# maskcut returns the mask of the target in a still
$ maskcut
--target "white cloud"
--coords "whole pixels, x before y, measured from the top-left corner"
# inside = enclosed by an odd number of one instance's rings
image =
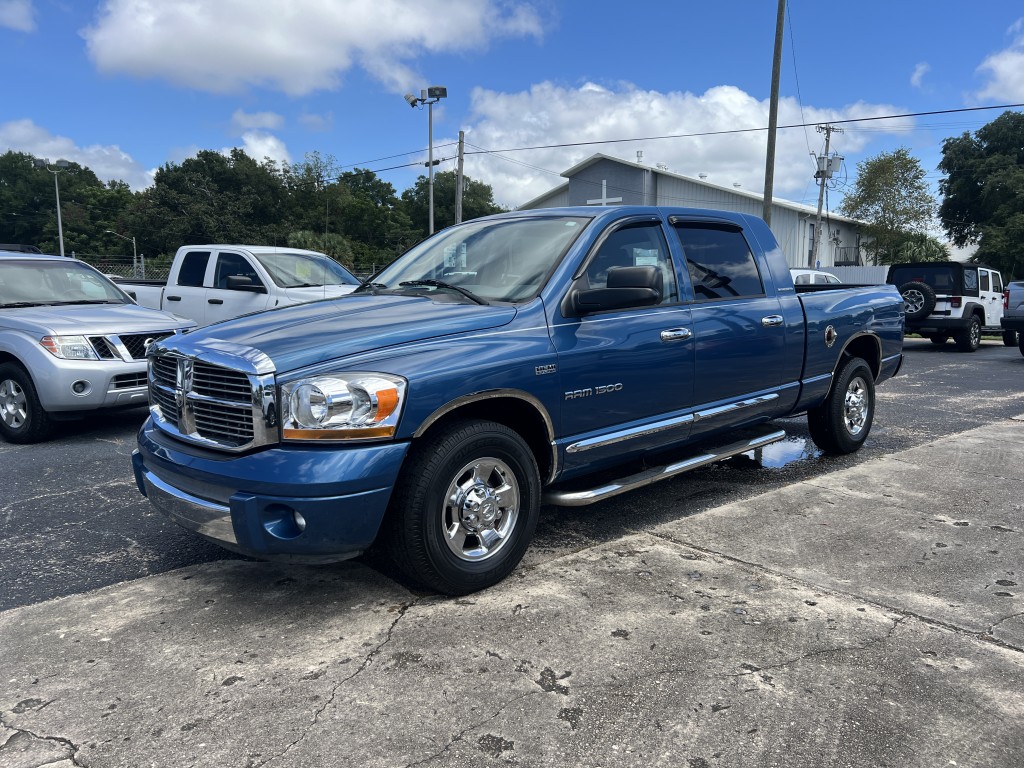
[[[923,83],[924,76],[930,71],[931,67],[927,62],[921,62],[916,65],[910,79],[911,85],[916,88],[921,88]]]
[[[27,153],[52,160],[65,159],[90,168],[102,181],[123,180],[134,190],[140,190],[152,184],[154,171],[144,169],[128,154],[115,145],[93,145],[81,147],[68,137],[54,135],[28,118],[0,124],[0,148]]]
[[[246,113],[241,110],[236,110],[232,116],[232,125],[235,130],[239,132],[247,130],[279,130],[285,123],[284,117],[278,114],[271,112]]]
[[[353,66],[360,66],[398,92],[420,79],[407,63],[421,54],[484,49],[493,39],[505,36],[542,36],[542,22],[535,8],[521,0],[350,0],[341,3],[318,0],[204,0],[104,0],[93,24],[82,32],[90,56],[101,72],[161,78],[180,85],[212,92],[231,92],[253,86],[266,87],[294,95],[339,87],[341,75]]]
[[[241,148],[245,153],[258,162],[262,162],[266,157],[277,163],[291,163],[291,157],[284,142],[279,138],[265,131],[257,130],[246,131],[241,135],[242,143]],[[223,154],[227,154],[231,151],[229,147],[221,150]]]
[[[610,139],[708,133],[767,127],[769,105],[732,86],[719,86],[702,93],[646,91],[625,83],[613,89],[592,83],[569,89],[546,81],[520,93],[499,93],[477,88],[472,95],[474,118],[467,129],[467,143],[491,150],[507,148],[604,141]],[[726,187],[739,182],[746,191],[762,191],[767,138],[764,129],[749,132],[594,144],[507,153],[510,162],[490,155],[467,155],[466,173],[491,185],[498,203],[517,206],[565,181],[558,174],[598,151],[635,162],[637,150],[642,150],[645,165],[666,164],[671,172],[694,177],[707,172],[709,181]],[[807,148],[821,151],[821,138],[810,128],[780,130],[777,139],[774,189],[778,197],[801,198],[815,170]],[[837,109],[803,108],[793,99],[780,100],[779,125],[822,122],[905,112],[895,106],[860,102]],[[871,132],[850,131],[833,137],[832,148],[842,153],[855,153],[880,134],[877,129]],[[891,130],[905,130],[914,123],[906,119],[876,124]],[[693,205],[700,201],[680,201],[680,205]]]
[[[34,17],[34,12],[32,0],[0,0],[0,27],[6,27],[17,31],[26,32],[34,31],[36,27]]]
[[[1018,20],[1008,29],[1008,33],[1015,36],[1010,46],[986,58],[978,68],[979,72],[987,73],[989,79],[987,85],[975,95],[978,100],[1020,101],[1024,99],[1024,18]]]

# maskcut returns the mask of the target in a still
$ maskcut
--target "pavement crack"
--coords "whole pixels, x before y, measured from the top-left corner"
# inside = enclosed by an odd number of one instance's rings
[[[920,614],[909,609],[885,603],[879,600],[815,583],[772,568],[763,564],[749,561],[677,538],[665,533],[648,531],[636,531],[643,534],[658,538],[675,545],[680,546],[748,568],[762,571],[777,577],[831,596],[851,599],[896,614],[904,619],[911,618],[933,627],[946,630],[962,636],[972,637],[991,645],[1019,653],[1024,653],[1024,647],[1015,645],[992,636],[992,628],[985,631],[973,630],[956,624]],[[1001,623],[1013,617],[1008,615]],[[895,625],[890,633],[896,630]]]
[[[69,739],[57,736],[45,736],[24,728],[20,728],[4,720],[2,711],[0,713],[0,728],[5,728],[14,732],[14,736],[12,736],[0,746],[0,758],[4,751],[11,747],[12,741],[19,735],[35,741],[52,743],[64,748],[69,754],[62,754],[59,758],[40,764],[43,766],[62,762],[69,759],[72,765],[86,768],[84,764],[79,762],[77,757],[80,750],[79,746]]]
[[[406,765],[405,768],[415,768],[441,758],[456,744],[461,741],[469,733],[496,719],[510,706],[527,698],[545,694],[545,691],[528,691],[500,705],[493,713],[477,722],[469,725],[452,735],[451,739],[438,751],[426,757]]]
[[[1003,618],[991,625],[987,631],[987,634],[992,635],[995,629],[1005,622],[1018,617],[1024,616],[1024,612],[1019,612],[1007,616]]]
[[[290,743],[280,752],[260,762],[249,763],[250,768],[261,768],[283,757],[310,735],[311,731],[318,725],[320,717],[333,704],[340,689],[367,669],[390,642],[398,625],[410,609],[417,605],[419,601],[414,600],[400,605],[397,615],[386,631],[383,639],[365,657],[357,669],[351,674],[337,681],[332,687],[324,703],[314,711],[310,723],[295,740]]]

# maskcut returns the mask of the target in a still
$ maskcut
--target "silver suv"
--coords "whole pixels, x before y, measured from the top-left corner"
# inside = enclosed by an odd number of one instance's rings
[[[56,421],[81,415],[83,411],[140,405],[148,403],[146,350],[153,341],[196,325],[191,321],[165,312],[139,307],[104,275],[76,259],[0,251],[0,433],[8,442],[33,443],[49,437]]]

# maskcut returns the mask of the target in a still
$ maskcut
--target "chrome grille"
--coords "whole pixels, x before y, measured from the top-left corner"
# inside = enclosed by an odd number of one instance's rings
[[[237,366],[225,365],[178,354],[159,348],[150,355],[149,376],[151,413],[158,428],[180,439],[216,449],[237,451],[277,441],[276,391],[272,366],[265,356],[257,354],[243,360],[212,352],[210,357],[223,358]],[[239,370],[247,366],[252,367],[253,371]]]
[[[115,390],[120,389],[144,387],[147,383],[147,377],[145,373],[139,372],[140,373],[121,374],[114,376],[112,380],[112,386]]]
[[[127,361],[144,360],[150,344],[173,335],[173,331],[155,331],[141,334],[114,334],[103,336],[90,336],[89,340],[100,359],[119,359]]]

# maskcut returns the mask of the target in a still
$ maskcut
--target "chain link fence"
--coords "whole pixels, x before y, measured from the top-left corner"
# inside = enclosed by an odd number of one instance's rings
[[[79,254],[73,253],[72,256],[87,263],[108,276],[140,280],[167,280],[171,265],[162,259],[155,263],[151,260],[147,261],[144,256],[140,256],[136,259],[129,257],[112,256],[100,254]]]

